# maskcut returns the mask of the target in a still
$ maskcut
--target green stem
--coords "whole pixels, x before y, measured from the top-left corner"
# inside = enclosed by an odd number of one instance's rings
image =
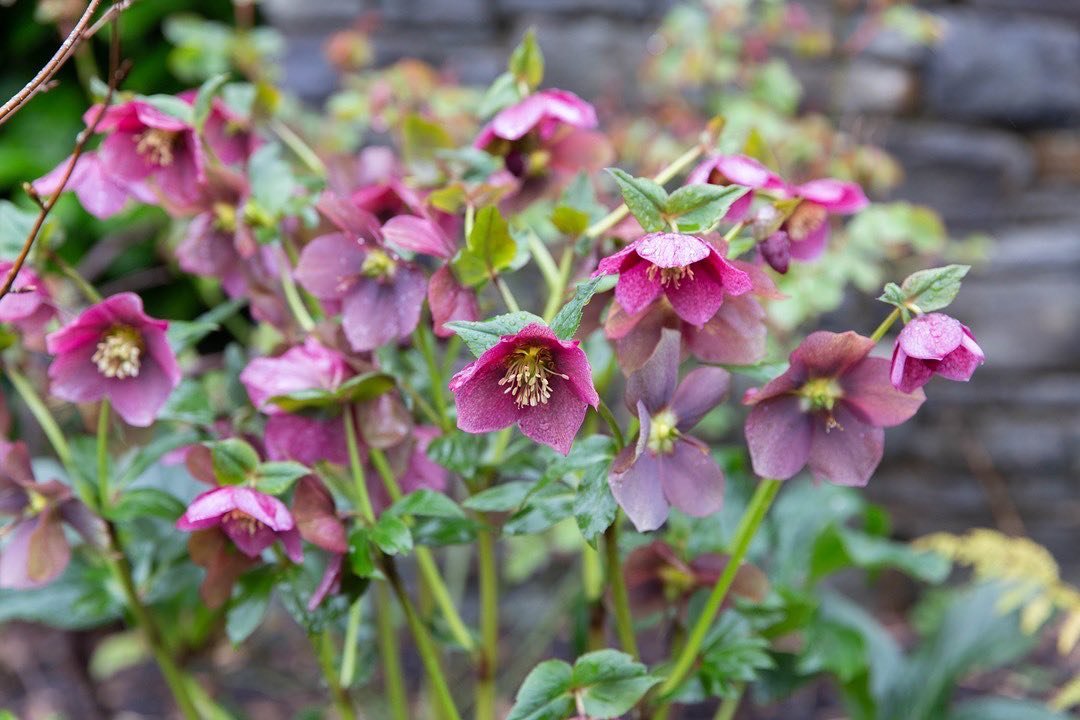
[[[352,406],[347,406],[343,414],[345,425],[345,430],[348,454],[356,498],[357,508],[365,521],[369,524],[375,524],[375,516],[368,491],[362,462],[360,458],[357,440],[357,433]]]
[[[393,620],[392,609],[389,592],[384,584],[378,582],[375,591],[377,634],[380,654],[382,661],[384,682],[393,720],[408,720],[409,716],[407,697],[403,682],[403,672],[397,635]]]
[[[520,306],[502,277],[494,276],[493,281],[496,287],[500,293],[505,305],[510,312],[520,312]]]
[[[468,651],[475,650],[475,640],[460,615],[429,548],[417,545],[414,549],[420,573],[436,604],[439,608],[455,641]],[[369,453],[372,463],[382,479],[385,488],[393,503],[403,497],[403,493],[384,452],[378,448],[371,448]]]
[[[780,487],[781,481],[773,479],[761,479],[737,528],[730,552],[730,557],[721,575],[718,579],[705,605],[669,675],[658,691],[661,696],[668,695],[679,687],[695,662],[706,635],[713,623],[744,559],[754,536],[760,526]],[[663,702],[654,716],[654,720],[667,716],[667,702]]]
[[[98,503],[103,513],[107,513],[110,506],[110,489],[108,445],[108,434],[110,414],[110,403],[106,397],[100,404],[97,426],[97,436],[96,451],[98,482]]]
[[[282,263],[280,277],[287,304],[302,330],[309,332],[314,328],[316,323],[303,302],[291,273],[291,267],[286,263]]]
[[[704,152],[705,148],[699,144],[688,150],[653,177],[654,181],[662,185],[669,181],[678,174],[689,167]],[[600,220],[595,223],[585,230],[584,237],[595,239],[616,225],[630,213],[626,205],[622,204]]]
[[[327,628],[319,635],[311,634],[310,639],[318,659],[325,680],[338,713],[340,720],[355,720],[356,716],[347,693],[340,683],[334,670],[334,661],[335,649],[330,632]]]
[[[602,649],[605,645],[605,612],[603,598],[605,582],[602,565],[599,553],[590,545],[582,540],[581,560],[582,564],[582,578],[583,592],[589,613],[588,628],[587,649],[591,651]]]
[[[626,444],[623,434],[612,412],[602,399],[597,408],[597,412],[606,422],[611,432],[616,444],[616,453],[622,450]]]
[[[555,284],[551,288],[548,300],[543,316],[546,322],[550,322],[560,309],[569,281],[573,266],[574,251],[573,243],[568,241],[567,245],[564,249],[559,261],[558,272]]]
[[[431,391],[439,420],[439,425],[444,433],[449,433],[453,430],[448,413],[448,403],[445,393],[443,375],[434,351],[434,342],[429,326],[425,323],[421,323],[414,334],[414,340],[425,360],[428,369]]]
[[[362,598],[357,598],[350,608],[347,621],[342,660],[339,673],[339,682],[342,687],[347,688],[351,686],[354,678],[358,654],[358,640],[362,617]]]
[[[321,177],[326,177],[326,166],[311,147],[296,133],[290,128],[279,120],[271,120],[269,124],[271,129],[313,173]]]
[[[529,248],[538,268],[550,290],[555,288],[558,283],[559,271],[550,252],[545,244],[535,232],[529,232],[528,237]]]
[[[412,634],[434,694],[434,700],[438,704],[439,710],[452,720],[461,720],[440,665],[438,652],[427,629],[422,622],[405,590],[392,559],[387,557],[384,561],[384,572],[401,606]]]
[[[454,369],[454,365],[460,351],[462,342],[461,337],[456,334],[448,339],[444,354],[442,368],[442,377],[448,377]]]
[[[875,330],[871,336],[870,339],[876,343],[881,340],[895,322],[900,316],[900,309],[895,307]]]
[[[719,706],[713,720],[732,720],[739,706],[745,689],[744,685],[740,684],[736,686],[734,694],[724,699]]]
[[[611,589],[615,613],[616,627],[622,649],[637,660],[639,656],[630,608],[629,599],[618,546],[619,538],[619,528],[623,513],[619,512],[611,526],[605,531],[604,540],[608,569],[608,582]]]
[[[498,656],[499,611],[498,602],[498,570],[495,549],[495,540],[492,530],[484,529],[478,533],[478,551],[480,598],[481,642],[481,653],[475,697],[476,701],[475,716],[476,720],[496,720],[496,698],[495,673]]]
[[[26,377],[14,369],[9,368],[5,370],[12,384],[52,445],[60,461],[69,472],[73,483],[77,482],[78,474],[73,472],[71,451],[64,435],[56,421],[42,399],[36,392]],[[83,494],[82,500],[92,500],[91,494]]]

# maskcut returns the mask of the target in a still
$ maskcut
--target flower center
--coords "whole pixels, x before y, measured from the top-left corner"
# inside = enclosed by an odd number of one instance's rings
[[[665,409],[652,416],[647,444],[649,449],[657,454],[667,454],[671,453],[680,435],[677,425],[677,418],[671,410]]]
[[[556,372],[552,354],[549,348],[542,346],[518,347],[506,360],[507,372],[498,384],[507,386],[504,392],[512,395],[518,407],[534,407],[539,404],[547,404],[551,395],[551,377],[555,376],[568,379],[567,375]]]
[[[837,401],[844,397],[844,393],[838,382],[832,378],[816,378],[810,380],[803,385],[798,392],[800,399],[800,405],[803,412],[826,412],[826,429],[842,428],[835,419],[832,413]]]
[[[31,516],[39,514],[49,505],[49,500],[44,495],[29,487],[26,492]]]
[[[671,285],[677,289],[684,278],[690,280],[694,280],[694,272],[690,266],[680,267],[662,268],[656,265],[651,265],[647,271],[647,276],[650,281],[656,282],[658,274],[660,284],[665,287]]]
[[[140,358],[145,348],[140,334],[135,328],[125,325],[117,325],[106,332],[98,344],[92,359],[101,374],[108,378],[124,379],[138,376],[140,368]]]
[[[263,523],[244,512],[233,508],[222,517],[222,522],[230,525],[230,527],[239,527],[249,535],[253,535],[259,530]]]
[[[156,164],[163,167],[171,165],[174,159],[174,147],[179,133],[156,128],[151,128],[138,135],[136,148],[137,152]]]
[[[214,226],[219,230],[226,232],[235,232],[237,225],[237,214],[236,207],[231,204],[223,202],[218,202],[213,204],[214,220]]]
[[[787,231],[792,240],[799,241],[804,239],[824,223],[827,218],[827,210],[822,206],[816,203],[803,201],[797,206],[787,220]]]
[[[396,269],[396,261],[387,253],[379,249],[374,249],[369,252],[365,258],[361,268],[361,272],[364,276],[381,280],[389,280],[394,276]]]

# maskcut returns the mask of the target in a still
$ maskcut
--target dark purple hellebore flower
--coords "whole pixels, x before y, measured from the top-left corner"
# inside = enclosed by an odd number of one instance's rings
[[[546,326],[533,322],[514,335],[503,336],[498,343],[454,376],[449,385],[455,396],[458,412],[458,427],[468,433],[487,433],[517,424],[524,435],[567,455],[582,423],[588,406],[597,407],[599,398],[593,385],[591,367],[578,342],[561,340]]]
[[[746,216],[750,208],[755,190],[782,191],[787,187],[785,182],[776,174],[756,160],[744,155],[712,155],[699,164],[689,175],[686,181],[687,185],[700,184],[737,185],[747,188],[745,192],[732,204],[724,216],[724,220],[734,223],[742,221]]]
[[[265,357],[252,359],[241,373],[240,378],[256,408],[268,415],[265,436],[267,455],[274,460],[292,460],[311,465],[323,460],[343,465],[348,463],[347,444],[341,415],[326,416],[288,413],[270,401],[274,397],[312,389],[333,391],[354,374],[343,355],[320,344],[316,339],[308,337],[303,345],[294,347],[277,357]]]
[[[0,439],[0,514],[14,519],[2,532],[10,536],[0,555],[0,588],[26,589],[45,585],[59,576],[68,565],[71,551],[63,529],[63,523],[70,525],[89,542],[96,542],[101,534],[102,525],[72,494],[68,486],[56,480],[40,483],[34,480],[27,448],[23,443],[9,443]]]
[[[383,242],[382,232],[374,216],[333,195],[325,194],[318,206],[342,231],[314,238],[301,252],[295,275],[302,286],[321,300],[341,307],[343,332],[354,350],[364,352],[408,336],[418,325],[426,290],[426,279],[420,268],[402,259]]]
[[[984,362],[985,356],[968,327],[951,317],[941,313],[930,313],[914,317],[899,334],[894,347],[890,379],[893,386],[903,392],[911,392],[927,383],[935,373],[947,379],[968,382],[977,367]]]
[[[785,193],[788,198],[798,199],[799,203],[781,225],[779,229],[758,246],[762,258],[777,272],[786,273],[792,258],[805,261],[816,259],[824,252],[829,236],[829,218],[830,214],[845,215],[854,213],[866,207],[870,202],[858,184],[832,179],[818,179],[799,185],[789,187]]]
[[[913,416],[926,397],[920,389],[908,394],[897,391],[889,382],[889,360],[868,356],[874,345],[874,341],[850,331],[842,334],[821,331],[810,334],[791,355],[789,369],[762,388],[748,391],[742,402],[753,407],[744,426],[754,471],[763,478],[789,479],[807,465],[815,478],[841,485],[864,486],[879,463],[883,454],[884,428],[901,424]]]
[[[48,372],[51,382],[50,390],[53,395],[68,402],[83,403],[109,398],[118,414],[131,425],[145,427],[152,424],[157,414],[182,377],[175,356],[166,339],[167,322],[149,317],[144,313],[141,298],[133,293],[125,292],[110,297],[86,310],[74,321],[46,338],[48,352],[55,356]]]
[[[27,336],[40,336],[45,326],[57,314],[51,295],[39,276],[32,270],[24,266],[16,277],[11,291],[0,300],[0,323],[10,323],[21,333]],[[11,261],[0,261],[0,279],[6,278],[14,265]]]
[[[702,517],[717,511],[722,505],[725,482],[723,472],[713,459],[706,444],[685,434],[719,403],[728,392],[730,377],[725,370],[715,367],[701,367],[691,371],[679,384],[680,338],[676,331],[664,330],[654,353],[644,365],[627,379],[626,404],[639,416],[640,428],[637,443],[624,449],[614,461],[609,482],[614,497],[640,532],[655,530],[666,521],[671,504],[691,516]]]
[[[695,236],[662,232],[645,235],[614,254],[601,260],[593,276],[620,274],[615,289],[616,302],[630,315],[637,315],[664,295],[677,315],[687,322],[700,327],[715,315],[727,296],[738,296],[749,292],[752,286],[749,276],[724,259],[713,245]]]
[[[303,558],[299,534],[293,517],[285,505],[276,498],[246,486],[222,486],[203,492],[194,499],[177,522],[176,527],[183,531],[195,531],[220,528],[243,554],[252,559],[258,558],[262,552],[279,539],[287,555],[293,562],[300,563]]]

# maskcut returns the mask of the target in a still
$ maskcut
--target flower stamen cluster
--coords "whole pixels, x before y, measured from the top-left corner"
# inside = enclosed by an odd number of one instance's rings
[[[384,281],[392,279],[396,271],[397,265],[395,261],[389,254],[382,250],[378,249],[373,249],[366,256],[361,267],[361,274],[366,277]]]
[[[159,128],[150,128],[137,136],[136,151],[157,165],[164,167],[170,166],[174,160],[174,145],[180,133]]]
[[[661,267],[654,264],[647,269],[646,274],[650,282],[657,282],[657,276],[659,273],[659,284],[663,287],[671,286],[678,290],[683,279],[694,280],[694,272],[692,268],[688,266],[682,267]]]
[[[664,409],[652,416],[647,443],[649,450],[661,455],[672,454],[676,441],[682,436],[677,427],[678,419],[673,411],[669,409]]]
[[[140,369],[140,361],[144,348],[143,340],[139,332],[130,326],[118,325],[109,330],[102,338],[91,358],[102,375],[108,378],[122,379],[138,377]]]
[[[506,361],[507,372],[498,384],[507,386],[503,394],[511,394],[518,407],[534,407],[540,404],[547,404],[551,396],[551,383],[549,377],[554,376],[569,380],[567,375],[557,372],[550,349],[543,346],[526,346],[515,349]]]

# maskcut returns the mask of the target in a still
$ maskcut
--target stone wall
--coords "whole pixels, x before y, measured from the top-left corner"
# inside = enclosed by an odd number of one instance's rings
[[[954,232],[985,231],[997,239],[990,261],[974,271],[953,311],[975,330],[990,360],[968,387],[937,381],[931,388],[934,399],[914,424],[890,433],[890,458],[872,485],[871,495],[890,506],[901,535],[993,524],[1027,531],[1054,551],[1075,579],[1080,573],[1080,343],[1080,0],[958,0],[925,4],[945,21],[946,40],[932,49],[914,47],[892,36],[881,36],[850,66],[817,63],[798,68],[808,87],[807,105],[830,110],[839,123],[892,150],[908,173],[896,196],[936,207]],[[289,36],[288,84],[307,98],[319,99],[332,89],[333,75],[320,56],[324,37],[365,13],[378,12],[382,21],[376,49],[381,62],[412,55],[452,68],[462,80],[485,83],[503,68],[506,56],[526,27],[536,26],[548,61],[548,82],[593,97],[612,94],[633,96],[633,76],[649,37],[670,2],[645,0],[312,0],[267,0],[265,8]],[[812,12],[828,12],[828,0],[809,0]]]

